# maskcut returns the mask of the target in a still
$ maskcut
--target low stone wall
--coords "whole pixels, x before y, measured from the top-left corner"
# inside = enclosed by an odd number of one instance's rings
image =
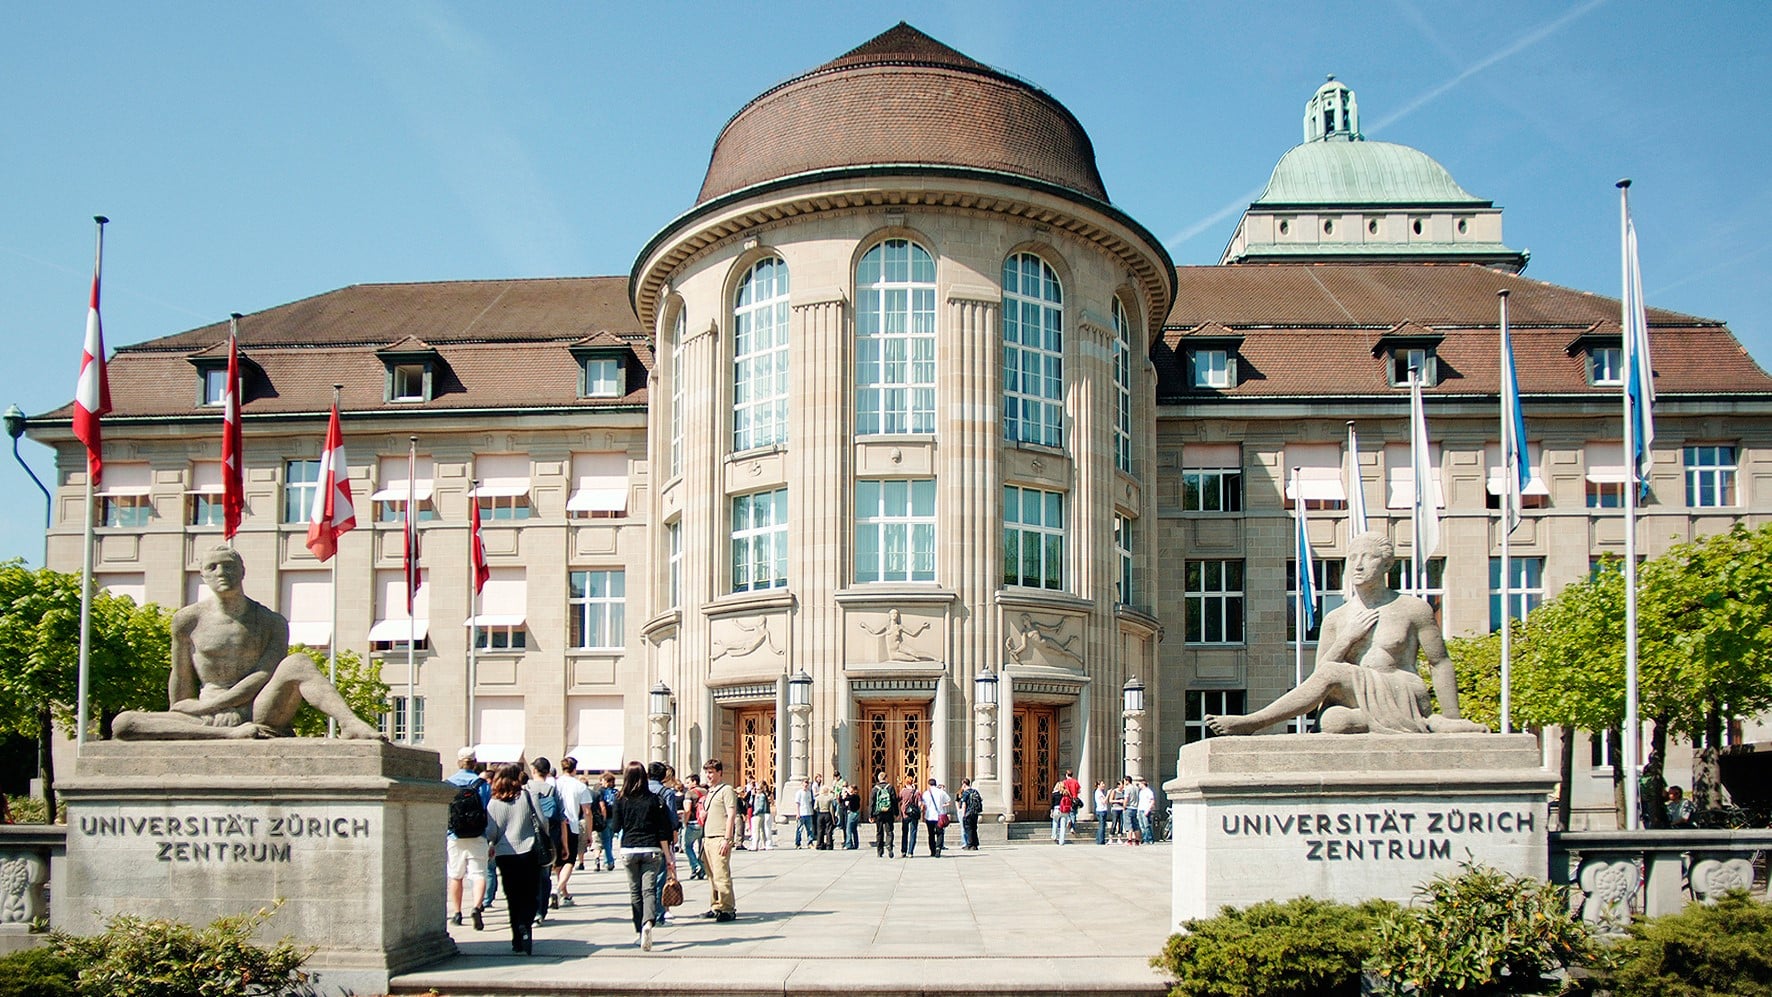
[[[1561,832],[1550,835],[1552,881],[1574,886],[1584,920],[1603,934],[1621,934],[1634,914],[1653,916],[1676,912],[1693,900],[1710,903],[1732,888],[1752,889],[1755,884],[1754,859],[1772,848],[1772,829],[1736,830],[1671,829],[1665,830]]]
[[[39,942],[48,923],[49,909],[48,887],[53,868],[59,865],[65,853],[66,829],[60,825],[0,825],[0,955],[30,947]]]

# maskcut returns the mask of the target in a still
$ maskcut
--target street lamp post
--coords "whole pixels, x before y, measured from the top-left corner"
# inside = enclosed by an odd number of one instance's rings
[[[1135,675],[1128,679],[1123,688],[1124,743],[1126,762],[1126,775],[1135,779],[1143,777],[1142,764],[1142,723],[1145,712],[1145,687]]]
[[[998,677],[986,665],[975,677],[974,709],[978,716],[976,731],[977,780],[981,782],[996,779],[995,762]]]
[[[809,757],[809,718],[811,711],[810,695],[813,679],[803,668],[788,680],[788,706],[790,714],[790,737],[789,780],[797,786],[805,783],[808,779]]]
[[[650,761],[666,762],[671,721],[672,690],[661,680],[649,691],[650,746]]]
[[[8,407],[0,418],[4,423],[5,431],[12,441],[12,448],[15,459],[43,495],[45,500],[45,530],[52,524],[53,499],[51,493],[35,473],[23,459],[19,452],[19,441],[28,426],[27,416],[15,402]]]

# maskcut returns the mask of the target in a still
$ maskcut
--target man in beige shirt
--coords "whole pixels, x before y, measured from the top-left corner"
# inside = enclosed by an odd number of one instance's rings
[[[721,922],[733,921],[736,916],[736,901],[731,872],[731,855],[737,841],[738,827],[738,810],[736,796],[732,786],[724,782],[722,761],[711,757],[704,763],[703,772],[706,785],[702,817],[704,860],[712,890],[711,908],[701,916]]]

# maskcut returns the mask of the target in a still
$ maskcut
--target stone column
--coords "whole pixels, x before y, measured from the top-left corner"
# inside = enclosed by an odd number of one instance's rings
[[[1116,398],[1113,383],[1114,337],[1111,320],[1085,312],[1075,329],[1066,372],[1073,422],[1068,446],[1074,472],[1068,524],[1074,570],[1071,591],[1092,605],[1081,627],[1083,670],[1105,689],[1118,689],[1123,666],[1118,657],[1113,587],[1119,572],[1113,540],[1114,431]],[[1092,789],[1097,758],[1110,750],[1102,742],[1115,728],[1112,696],[1094,704],[1086,684],[1079,694],[1075,716],[1076,757],[1065,761],[1075,764],[1082,785]],[[1085,812],[1093,809],[1093,793],[1085,793]]]
[[[950,682],[944,678],[938,680],[931,708],[931,729],[930,762],[928,775],[940,779],[945,787],[955,784],[952,775],[954,762],[950,750],[953,739],[950,734],[950,721],[951,705]]]
[[[669,735],[671,719],[671,713],[654,713],[649,715],[649,761],[668,762]]]
[[[667,376],[683,378],[683,449],[680,479],[676,485],[681,505],[680,628],[670,680],[684,693],[684,702],[695,702],[693,713],[685,709],[686,721],[700,726],[700,758],[719,757],[729,765],[733,763],[720,739],[719,710],[708,686],[709,625],[702,609],[720,588],[722,572],[727,568],[723,484],[719,470],[728,420],[721,414],[730,407],[716,317],[691,307],[686,316],[676,364]],[[671,385],[667,379],[656,402],[668,422]],[[662,474],[654,477],[665,488],[669,472],[667,425]],[[692,700],[685,694],[693,688],[705,693]],[[662,516],[656,528],[663,529]]]
[[[790,722],[789,781],[783,786],[792,786],[796,790],[809,779],[808,757],[809,751],[808,736],[809,718],[813,709],[811,704],[790,706]]]
[[[1126,762],[1126,775],[1136,779],[1144,776],[1142,752],[1144,711],[1123,711],[1121,715],[1124,722],[1124,746]]]
[[[975,755],[976,767],[975,780],[979,785],[996,778],[996,720],[997,706],[993,704],[975,704],[974,710],[978,717],[975,726],[976,736]]]

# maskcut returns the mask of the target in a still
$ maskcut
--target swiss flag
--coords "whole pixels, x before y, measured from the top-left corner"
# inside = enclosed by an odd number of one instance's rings
[[[310,511],[307,547],[323,562],[336,555],[338,536],[356,527],[353,500],[341,430],[339,411],[336,404],[331,409],[330,421],[319,468],[319,489]]]
[[[243,517],[244,506],[242,460],[243,449],[240,411],[241,397],[237,342],[233,332],[231,321],[226,385],[223,400],[222,474],[223,483],[224,538],[231,539],[237,533]]]
[[[472,507],[472,520],[470,546],[470,559],[474,582],[474,592],[481,592],[491,573],[490,568],[487,564],[481,533],[481,513],[478,499],[470,499]]]
[[[99,219],[99,249],[95,261],[83,353],[74,406],[73,427],[76,437],[86,446],[89,477],[95,487],[101,483],[102,471],[101,417],[111,411],[112,406],[106,370],[106,358],[100,313],[100,279],[102,256],[103,219]]]

